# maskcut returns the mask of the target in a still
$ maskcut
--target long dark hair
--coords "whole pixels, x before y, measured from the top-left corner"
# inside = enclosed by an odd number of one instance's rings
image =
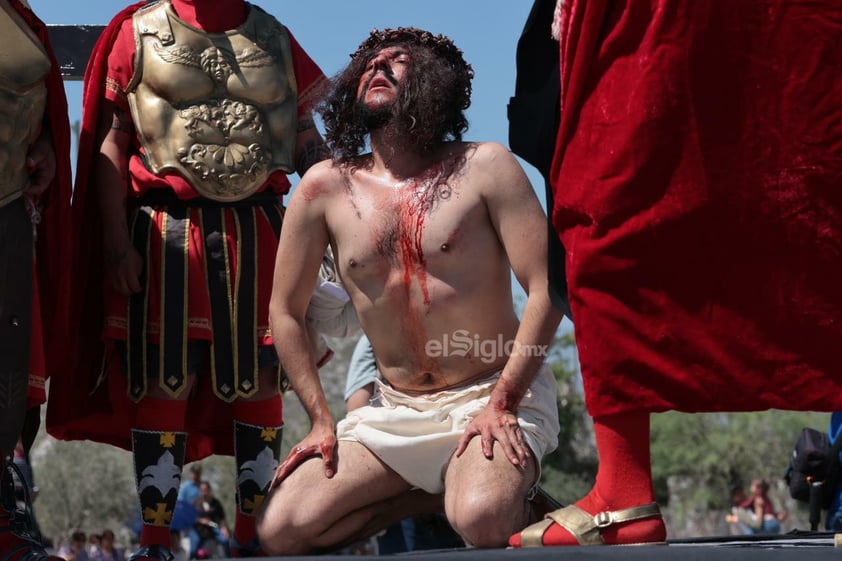
[[[351,57],[349,65],[332,79],[330,91],[317,107],[325,126],[327,144],[334,158],[341,163],[346,163],[364,150],[366,138],[370,131],[358,106],[357,91],[362,76],[369,61],[384,48],[399,45],[405,46],[409,52],[410,61],[395,109],[393,124],[405,143],[422,153],[430,152],[438,143],[449,140],[459,141],[469,125],[463,112],[470,106],[472,69],[463,58],[462,53],[449,38],[414,28],[375,30]]]

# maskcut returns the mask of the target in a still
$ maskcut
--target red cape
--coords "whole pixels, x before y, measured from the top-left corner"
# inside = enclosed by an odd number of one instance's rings
[[[588,407],[593,416],[636,411],[745,411],[770,409],[833,411],[842,409],[842,371],[839,367],[842,332],[842,84],[839,78],[842,6],[835,0],[807,6],[785,0],[750,2],[684,2],[657,0],[607,3],[567,0],[562,13],[561,56],[562,116],[551,177],[554,193],[553,222],[565,246],[569,291]]]
[[[147,2],[141,1],[126,8],[115,16],[105,29],[95,45],[85,73],[83,87],[83,117],[79,145],[73,206],[73,214],[79,240],[74,258],[74,298],[71,313],[81,327],[75,333],[76,356],[69,368],[51,382],[47,420],[47,432],[57,438],[67,440],[93,440],[131,450],[131,429],[134,423],[136,406],[127,396],[126,378],[120,374],[118,355],[110,352],[111,362],[107,368],[102,368],[106,347],[102,338],[104,314],[103,305],[103,271],[102,222],[97,201],[91,194],[97,120],[105,82],[108,55],[122,24]],[[190,397],[186,430],[189,434],[186,462],[195,461],[212,454],[233,455],[233,425],[232,408],[213,395],[208,384],[197,384],[198,395]]]
[[[10,2],[42,42],[51,62],[51,69],[46,79],[47,93],[46,117],[53,137],[56,162],[56,173],[52,183],[41,197],[42,219],[37,232],[35,282],[35,298],[40,304],[33,307],[33,323],[43,336],[43,348],[33,340],[33,354],[43,352],[43,356],[32,356],[33,376],[51,377],[67,361],[69,349],[67,334],[69,327],[71,252],[71,216],[72,172],[70,162],[70,130],[67,104],[62,76],[50,42],[47,27],[34,13],[17,2]],[[35,395],[30,394],[29,407],[43,403],[43,394],[39,392]],[[43,365],[43,371],[39,369],[38,364]]]

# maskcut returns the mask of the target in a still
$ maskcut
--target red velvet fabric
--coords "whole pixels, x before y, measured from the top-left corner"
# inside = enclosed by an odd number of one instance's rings
[[[690,412],[779,409],[829,411],[842,408],[842,370],[838,369],[842,335],[842,84],[842,4],[836,1],[759,0],[751,2],[632,0],[610,3],[566,0],[561,19],[562,119],[551,176],[555,200],[552,220],[566,248],[570,298],[589,411],[594,416],[673,409]]]
[[[9,3],[24,19],[43,44],[52,64],[46,80],[47,88],[46,122],[53,137],[56,162],[55,178],[40,199],[42,219],[37,230],[34,273],[35,289],[33,296],[33,328],[28,408],[45,402],[44,381],[66,364],[70,349],[66,335],[69,325],[72,231],[71,218],[72,173],[70,161],[70,130],[67,104],[62,76],[51,45],[46,25],[31,11],[15,0]]]
[[[75,334],[76,359],[67,374],[51,389],[46,429],[58,439],[89,439],[131,449],[130,429],[135,425],[136,407],[127,397],[126,378],[120,374],[117,353],[111,352],[110,339],[125,338],[116,314],[109,314],[113,322],[105,324],[106,311],[121,308],[114,294],[104,287],[101,234],[102,224],[97,202],[93,197],[90,184],[94,158],[94,138],[97,126],[97,117],[101,101],[107,98],[120,104],[121,92],[113,86],[130,75],[133,50],[121,50],[120,45],[133,44],[124,34],[131,33],[131,16],[146,3],[139,2],[126,8],[112,19],[95,46],[85,74],[83,96],[83,118],[79,148],[74,201],[74,218],[81,240],[74,270],[75,290],[73,317],[80,318],[81,327]],[[216,398],[210,387],[210,376],[204,376],[194,389],[188,405],[186,430],[189,435],[185,462],[191,462],[212,454],[233,455],[233,407]],[[294,69],[307,68],[297,77],[299,85],[299,107],[311,106],[313,94],[325,79],[318,68],[295,42],[293,51],[303,53],[294,59]],[[148,173],[131,177],[134,194],[145,192],[142,183],[147,179],[155,187],[174,186],[173,181],[185,181],[171,176],[160,178]],[[125,76],[109,73],[114,67],[114,55],[126,62]],[[261,270],[271,271],[274,255],[261,254]],[[268,312],[269,283],[263,283],[259,295],[266,304],[263,316]],[[209,324],[209,308],[207,304],[190,310],[202,316]],[[208,338],[208,334],[192,327],[187,338]],[[199,254],[191,253],[191,264],[198,263]],[[262,342],[272,343],[268,335]],[[190,294],[200,301],[202,295]],[[130,175],[138,168],[130,166]],[[186,199],[195,194],[184,194]]]
[[[209,32],[222,32],[239,26],[245,19],[247,11],[245,0],[171,0],[175,11],[180,18],[190,24]]]

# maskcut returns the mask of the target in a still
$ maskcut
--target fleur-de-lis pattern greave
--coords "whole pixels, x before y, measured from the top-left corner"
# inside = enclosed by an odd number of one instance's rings
[[[238,507],[241,513],[253,516],[261,504],[267,493],[269,485],[280,462],[280,450],[282,438],[282,426],[274,427],[258,426],[235,421],[235,453],[237,468]]]
[[[132,447],[135,466],[136,482],[143,524],[166,528],[171,522],[177,499],[186,446],[186,433],[181,432],[132,429]]]

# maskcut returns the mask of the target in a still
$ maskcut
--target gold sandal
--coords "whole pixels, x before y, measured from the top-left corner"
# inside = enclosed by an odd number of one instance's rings
[[[661,512],[656,502],[650,504],[633,507],[616,511],[605,511],[592,515],[574,505],[569,505],[558,510],[546,514],[545,519],[529,526],[521,532],[521,547],[544,547],[543,537],[547,529],[554,523],[558,524],[569,532],[577,540],[580,545],[604,545],[605,543],[601,534],[601,530],[614,524],[655,517],[661,517]]]

